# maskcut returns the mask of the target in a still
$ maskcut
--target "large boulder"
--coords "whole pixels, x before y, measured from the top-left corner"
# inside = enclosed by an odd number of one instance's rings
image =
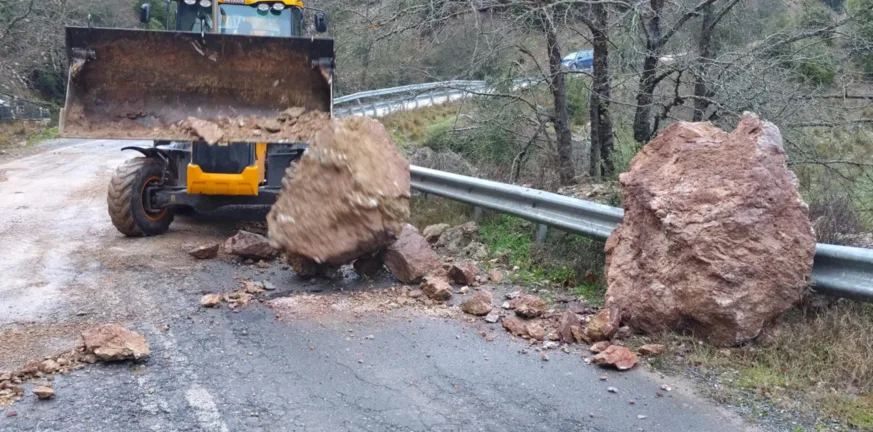
[[[439,258],[428,243],[412,225],[405,224],[397,241],[384,252],[384,262],[393,275],[399,280],[405,283],[415,282],[440,266]]]
[[[319,263],[342,265],[364,255],[389,246],[398,238],[409,215],[410,182],[409,163],[399,152],[380,123],[369,118],[350,117],[331,121],[328,126],[317,133],[301,159],[292,168],[283,183],[283,189],[268,216],[268,233],[271,243],[286,254],[303,256]]]
[[[140,333],[129,330],[117,324],[109,324],[87,329],[82,334],[85,349],[87,353],[93,354],[101,361],[118,361],[131,359],[136,360],[147,358],[150,354],[149,347],[145,339]]]
[[[464,260],[453,263],[449,271],[449,275],[455,283],[462,285],[473,285],[479,275],[479,269],[475,262],[471,260]]]
[[[270,244],[269,240],[264,236],[251,232],[240,230],[234,236],[227,240],[226,247],[228,253],[246,258],[255,259],[273,259],[278,253]]]
[[[466,313],[473,315],[483,316],[489,314],[493,307],[492,303],[493,295],[489,290],[481,290],[464,301],[461,305],[461,310]]]
[[[665,330],[690,331],[716,345],[736,345],[756,338],[804,295],[809,284],[815,248],[815,237],[808,218],[808,208],[796,190],[796,178],[787,168],[780,132],[775,125],[762,121],[753,114],[745,114],[734,132],[727,133],[708,123],[678,123],[671,126],[642,150],[631,162],[630,171],[620,176],[625,213],[623,222],[612,234],[606,243],[607,305],[618,309],[624,322],[634,329],[651,333]]]

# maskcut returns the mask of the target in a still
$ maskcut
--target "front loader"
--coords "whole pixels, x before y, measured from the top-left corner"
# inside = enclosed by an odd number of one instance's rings
[[[121,165],[110,182],[107,201],[112,222],[126,236],[146,236],[166,233],[179,207],[209,210],[226,205],[273,204],[280,189],[284,172],[305,150],[307,142],[263,142],[255,132],[244,139],[218,145],[192,139],[176,126],[191,118],[208,121],[247,116],[274,118],[289,107],[332,114],[332,82],[335,60],[333,39],[304,36],[306,25],[304,4],[299,0],[167,0],[167,30],[140,30],[70,27],[65,30],[70,69],[65,106],[60,115],[60,136],[70,138],[145,140],[153,142],[148,146],[127,146],[122,150],[135,150],[143,155]],[[322,34],[327,28],[323,12],[314,13],[314,29]],[[147,3],[142,9],[141,21],[149,24],[151,8]]]

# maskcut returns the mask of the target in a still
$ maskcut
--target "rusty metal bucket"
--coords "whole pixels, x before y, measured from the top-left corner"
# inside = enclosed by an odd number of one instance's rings
[[[288,38],[135,30],[68,27],[66,31],[67,50],[71,64],[65,105],[60,118],[60,136],[70,138],[165,140],[184,140],[187,136],[172,126],[190,117],[214,121],[220,117],[255,116],[272,117],[292,106],[329,113],[332,105],[331,71],[334,63],[334,43],[332,39]]]

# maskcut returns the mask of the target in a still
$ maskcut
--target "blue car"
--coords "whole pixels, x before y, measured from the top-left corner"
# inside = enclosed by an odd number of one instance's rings
[[[573,52],[570,53],[562,59],[562,65],[566,68],[572,70],[589,70],[593,68],[593,50],[585,50],[581,51]]]

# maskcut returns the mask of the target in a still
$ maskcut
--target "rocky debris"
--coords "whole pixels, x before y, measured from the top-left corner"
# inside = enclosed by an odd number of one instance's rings
[[[733,346],[756,338],[804,295],[809,285],[816,240],[808,216],[808,208],[796,190],[796,176],[788,170],[780,132],[776,126],[747,113],[733,132],[727,134],[709,123],[675,123],[647,145],[634,157],[629,171],[620,176],[625,214],[623,223],[612,234],[606,244],[607,304],[621,311],[622,321],[635,330],[652,333],[668,329],[691,332],[717,346]]]
[[[515,291],[505,294],[505,298],[509,300],[513,300],[518,298],[523,293],[519,290],[518,290],[516,291]]]
[[[669,392],[673,390],[672,389],[670,386],[666,384],[662,384],[660,387],[661,390]]]
[[[353,266],[356,273],[360,276],[370,278],[380,273],[384,267],[384,263],[385,259],[384,254],[382,251],[372,254],[368,254],[361,257],[354,261]]]
[[[443,223],[427,226],[424,230],[422,234],[426,241],[431,244],[437,243],[443,233],[447,231],[450,227],[450,225]]]
[[[30,360],[25,364],[24,368],[20,371],[24,374],[33,374],[37,372],[39,372],[40,366],[40,362],[37,360]]]
[[[100,360],[104,361],[139,360],[149,357],[149,348],[144,337],[139,333],[127,329],[117,324],[109,324],[87,329],[82,334],[85,348],[87,352],[92,353]]]
[[[479,228],[477,224],[471,221],[461,225],[447,229],[441,235],[436,243],[436,247],[443,248],[448,254],[455,255],[461,253],[476,238]]]
[[[428,275],[424,277],[420,287],[423,293],[429,298],[438,301],[447,301],[453,294],[451,285],[442,277],[438,275]]]
[[[365,254],[386,248],[398,239],[409,216],[410,180],[409,163],[399,152],[382,125],[371,118],[353,116],[331,120],[328,126],[317,132],[303,156],[283,181],[283,189],[268,216],[268,232],[271,243],[286,254],[300,255],[322,264],[344,265]]]
[[[17,411],[13,410],[9,410],[5,415],[7,417],[13,417],[17,416]]]
[[[640,347],[637,351],[640,355],[647,356],[658,356],[662,354],[665,350],[664,345],[658,344],[648,344]]]
[[[195,247],[187,252],[189,255],[197,259],[210,259],[214,258],[218,255],[220,248],[221,244],[215,243],[217,244],[202,245]]]
[[[620,194],[620,188],[618,182],[608,182],[606,183],[587,183],[563,187],[559,188],[557,194],[568,196],[575,198],[607,205],[614,205]]]
[[[524,323],[521,319],[514,317],[504,317],[502,320],[502,324],[505,329],[510,333],[514,335],[519,337],[527,335],[527,330]]]
[[[578,315],[570,311],[566,311],[560,316],[558,327],[558,331],[561,341],[566,343],[583,342],[578,336],[582,336],[582,323]]]
[[[397,241],[386,249],[384,258],[385,264],[394,276],[399,280],[405,283],[413,283],[439,267],[439,258],[430,245],[418,232],[412,225],[405,224]]]
[[[515,313],[519,316],[525,318],[535,318],[540,316],[546,311],[546,303],[538,297],[528,294],[524,294],[513,300],[511,306],[515,309]]]
[[[611,386],[607,388],[607,391],[611,393],[618,393],[618,389],[615,387],[611,387]]]
[[[612,308],[604,308],[589,321],[586,327],[586,337],[593,342],[608,340],[617,332],[620,322],[619,323],[620,316],[617,310]]]
[[[479,275],[479,269],[475,262],[471,260],[464,260],[453,263],[449,271],[449,275],[455,283],[462,285],[472,285],[476,283]]]
[[[504,278],[504,277],[503,273],[499,270],[495,269],[493,269],[489,271],[488,275],[491,282],[498,284],[502,282]]]
[[[207,294],[202,296],[200,301],[201,307],[212,308],[219,306],[222,300],[222,295],[218,294]]]
[[[592,363],[602,366],[612,366],[621,371],[627,370],[638,364],[638,357],[626,347],[616,345],[612,345],[592,358]]]
[[[227,253],[250,259],[271,259],[276,257],[278,253],[270,244],[269,240],[264,236],[246,231],[240,230],[226,242]]]
[[[613,337],[614,339],[623,340],[630,338],[633,334],[633,331],[627,326],[621,326],[617,331]]]
[[[500,319],[500,313],[496,310],[492,310],[492,311],[488,313],[485,317],[485,321],[488,323],[497,323]]]
[[[220,126],[213,122],[192,117],[188,117],[185,123],[186,128],[191,132],[209,144],[212,145],[219,143],[224,137],[224,133]]]
[[[467,299],[461,304],[461,310],[466,313],[473,315],[481,316],[489,314],[493,308],[492,301],[493,296],[491,292],[487,290],[481,290]]]
[[[462,295],[466,295],[469,291],[469,287],[468,286],[464,286],[460,288],[459,287],[458,294]]]
[[[466,257],[473,260],[480,261],[487,259],[489,255],[489,252],[487,246],[479,242],[473,241],[462,250],[462,256]]]
[[[53,398],[55,395],[55,391],[51,387],[47,386],[40,385],[35,387],[32,391],[39,399],[44,400]]]
[[[590,346],[589,350],[593,353],[600,353],[606,350],[612,344],[608,341],[599,341],[601,342],[597,342]]]

